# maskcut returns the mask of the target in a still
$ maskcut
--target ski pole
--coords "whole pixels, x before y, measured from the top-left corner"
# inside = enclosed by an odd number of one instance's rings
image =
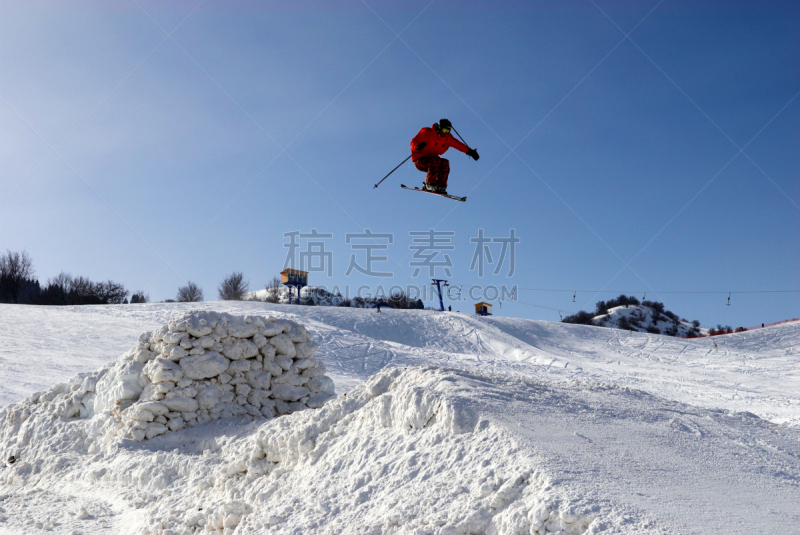
[[[461,136],[454,127],[451,126],[451,128],[456,134],[463,143],[469,147],[469,145]]]
[[[378,183],[374,185],[374,189],[378,187],[380,183],[381,183],[390,175],[406,162],[406,161],[412,157],[412,155],[410,155],[399,164],[391,171],[380,181]]]

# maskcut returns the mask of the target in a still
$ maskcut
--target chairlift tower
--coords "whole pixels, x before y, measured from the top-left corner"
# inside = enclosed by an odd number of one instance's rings
[[[282,284],[289,288],[289,304],[292,304],[292,289],[293,287],[297,288],[297,293],[296,304],[300,304],[300,299],[301,289],[307,285],[308,272],[292,269],[285,269],[280,273]]]
[[[432,285],[436,286],[439,298],[440,304],[440,311],[444,311],[443,299],[442,295],[442,286],[447,287],[449,286],[447,280],[439,279],[433,279]]]

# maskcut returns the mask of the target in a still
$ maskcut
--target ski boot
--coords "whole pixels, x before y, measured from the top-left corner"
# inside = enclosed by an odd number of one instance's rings
[[[437,187],[429,184],[425,181],[423,184],[422,190],[428,192],[437,193]]]

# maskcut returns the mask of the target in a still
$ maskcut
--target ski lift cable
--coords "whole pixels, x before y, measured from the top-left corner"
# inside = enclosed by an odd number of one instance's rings
[[[522,301],[516,301],[516,303],[538,308],[554,311],[559,313],[564,312],[572,314],[573,312],[564,309],[554,308],[550,307]]]
[[[662,294],[729,294],[757,294],[780,293],[800,293],[800,290],[755,290],[729,291],[651,291],[651,293]],[[577,290],[577,292],[586,293],[609,293],[629,295],[635,295],[638,291],[602,290]],[[519,290],[543,292],[550,292],[573,293],[575,296],[576,290],[557,289],[535,288],[518,287]]]

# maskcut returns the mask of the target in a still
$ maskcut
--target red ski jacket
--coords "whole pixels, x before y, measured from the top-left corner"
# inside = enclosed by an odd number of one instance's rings
[[[451,147],[455,148],[465,154],[470,148],[455,138],[450,133],[440,136],[436,132],[433,127],[425,127],[411,140],[412,161],[416,162],[419,158],[427,156],[441,156]],[[423,142],[427,145],[420,151],[418,151],[418,144]]]

